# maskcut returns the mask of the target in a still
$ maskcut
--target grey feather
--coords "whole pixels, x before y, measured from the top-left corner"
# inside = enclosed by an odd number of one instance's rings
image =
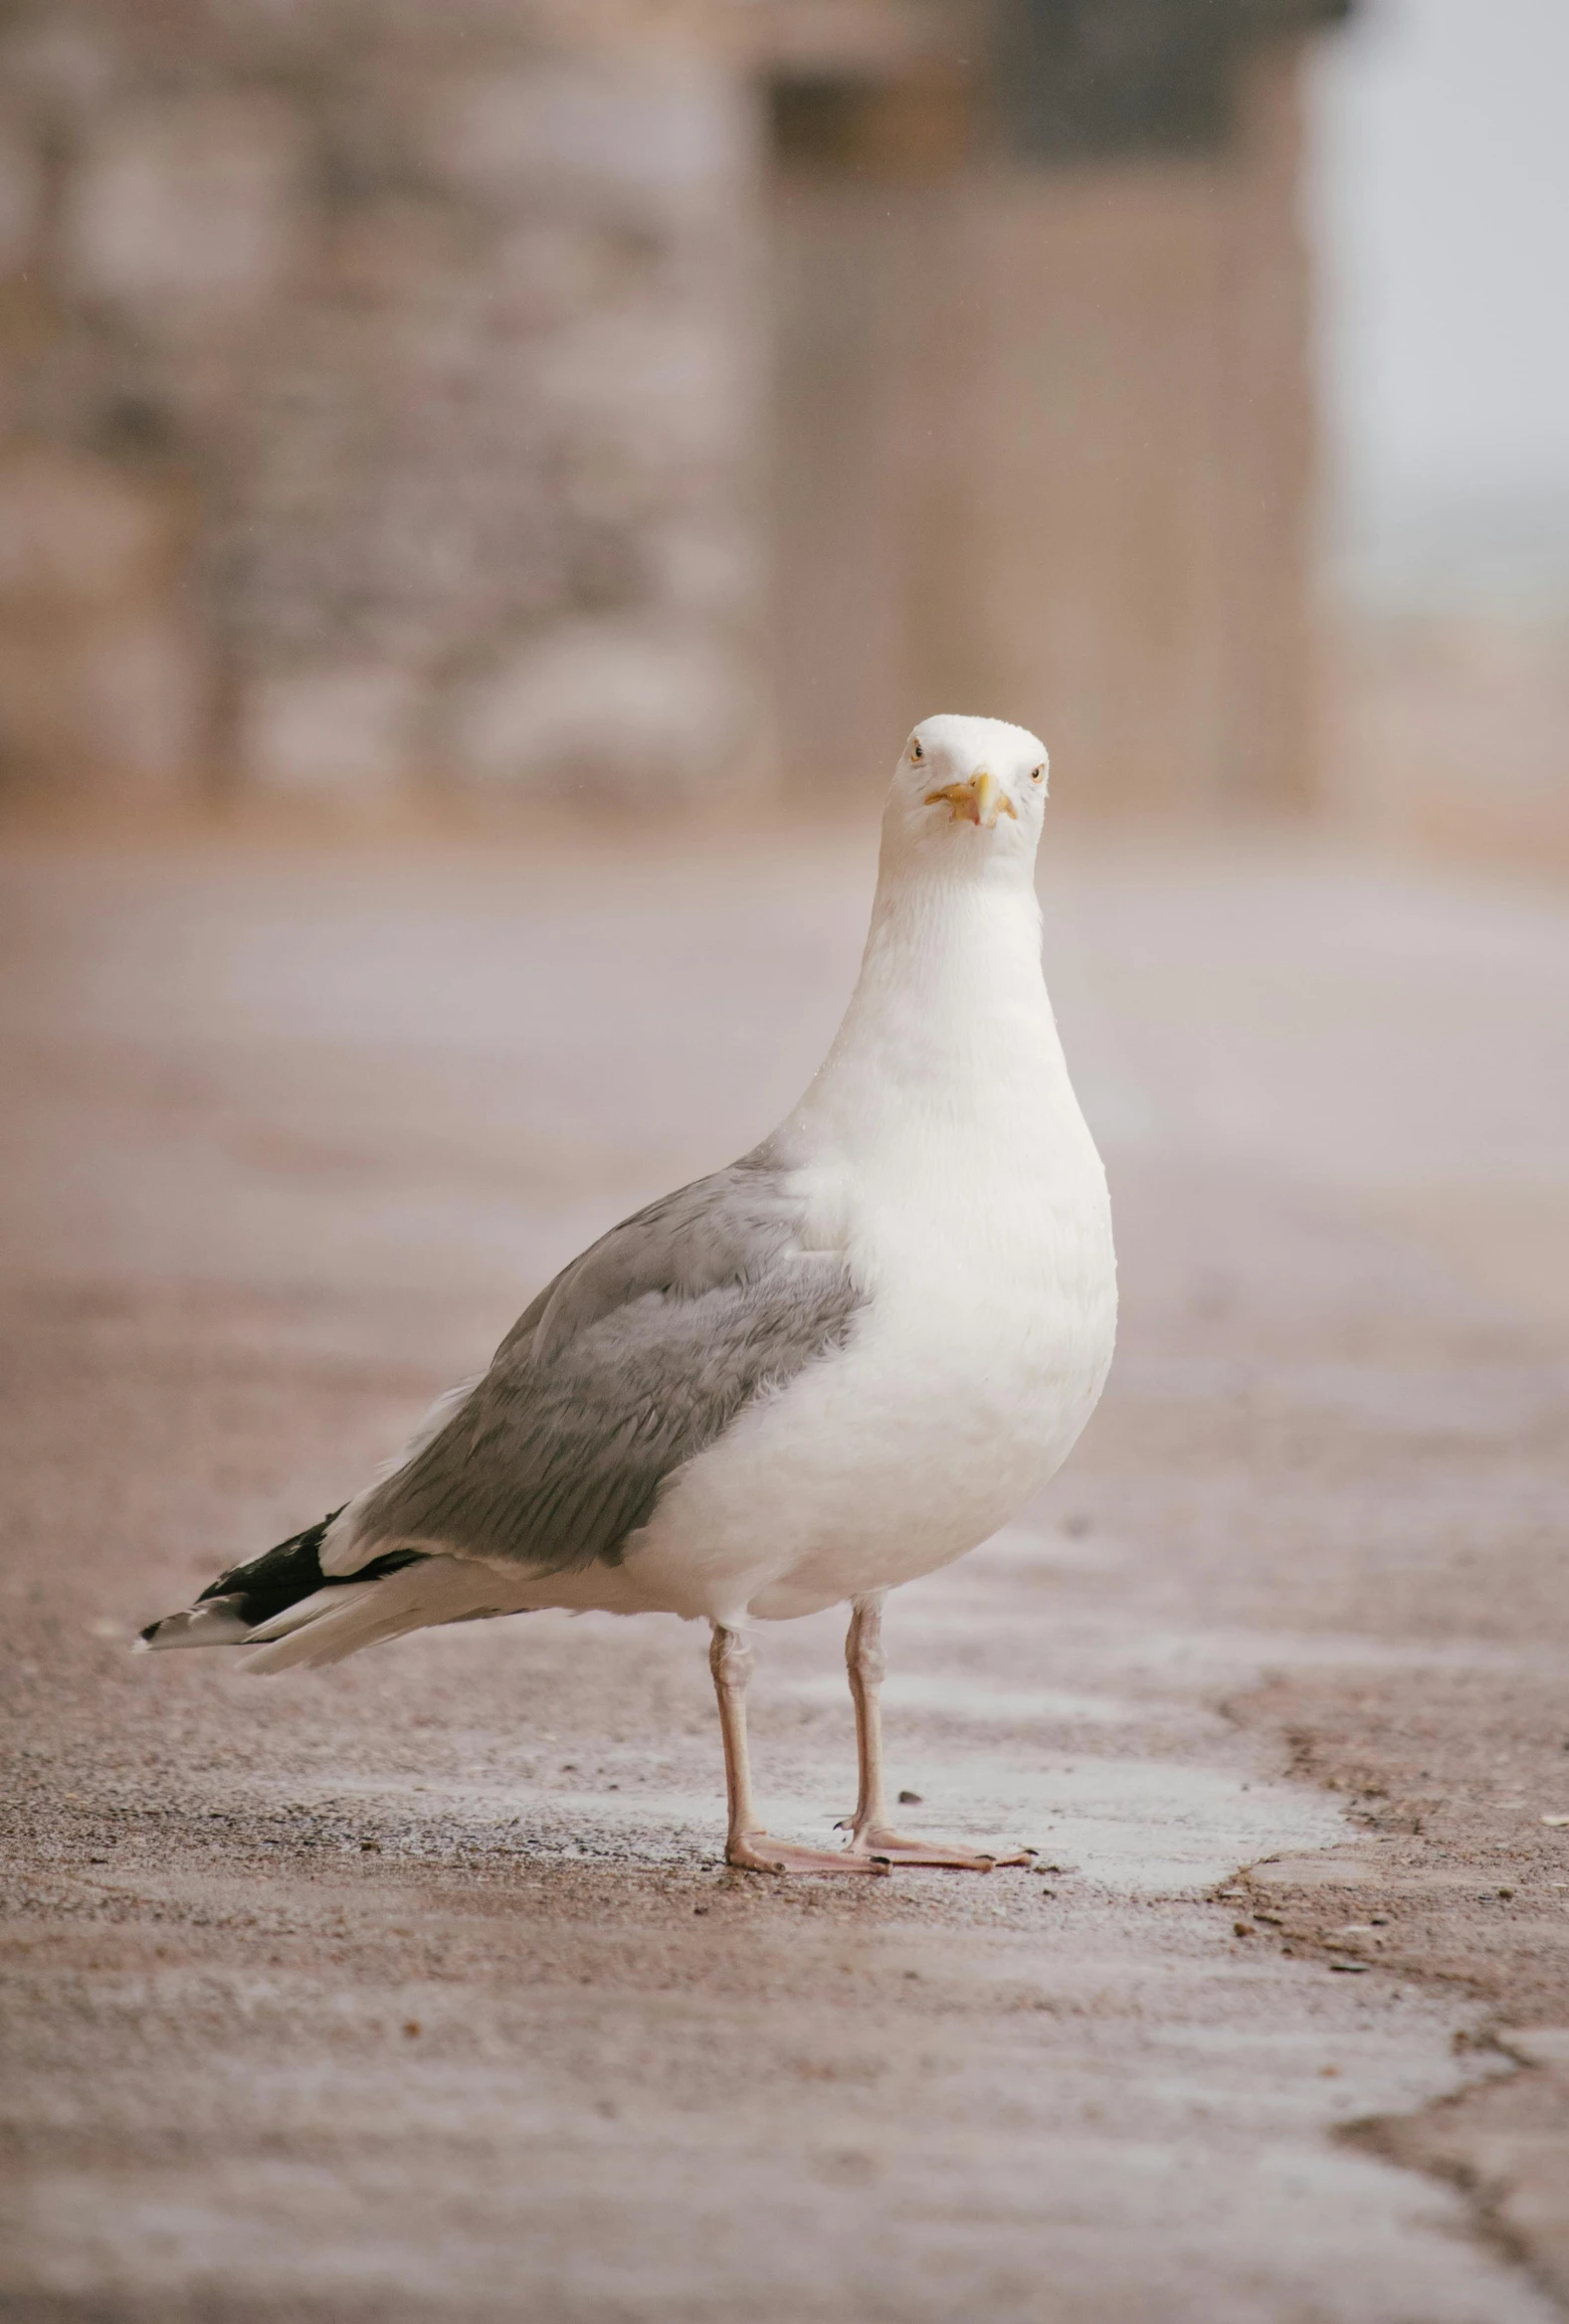
[[[629,1536],[648,1520],[665,1479],[716,1440],[747,1406],[844,1341],[863,1299],[842,1254],[802,1248],[803,1208],[786,1171],[767,1145],[728,1168],[662,1199],[601,1237],[538,1295],[502,1343],[488,1371],[446,1423],[356,1510],[354,1549],[370,1556],[407,1542],[554,1573],[620,1560]]]

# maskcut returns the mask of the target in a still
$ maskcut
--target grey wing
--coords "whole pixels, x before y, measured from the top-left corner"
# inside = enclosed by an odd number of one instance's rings
[[[358,1506],[354,1524],[355,1563],[402,1543],[508,1562],[546,1574],[619,1561],[627,1537],[647,1521],[665,1478],[715,1440],[753,1400],[844,1340],[863,1298],[842,1256],[801,1248],[801,1205],[767,1148],[637,1213],[591,1247],[541,1293],[501,1344],[490,1369],[440,1429]]]

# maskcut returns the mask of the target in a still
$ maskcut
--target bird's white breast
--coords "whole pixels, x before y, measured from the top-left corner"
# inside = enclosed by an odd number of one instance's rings
[[[1040,972],[1034,900],[1012,915],[993,898],[955,932],[959,957],[935,975],[912,976],[895,935],[882,964],[872,955],[836,1048],[788,1130],[800,1143],[809,1240],[844,1251],[868,1297],[848,1340],[751,1411],[673,1482],[627,1561],[626,1580],[654,1602],[717,1619],[790,1617],[915,1577],[959,1556],[1007,1520],[1064,1459],[1095,1405],[1109,1365],[1115,1321],[1114,1265],[1104,1174],[1069,1083]]]

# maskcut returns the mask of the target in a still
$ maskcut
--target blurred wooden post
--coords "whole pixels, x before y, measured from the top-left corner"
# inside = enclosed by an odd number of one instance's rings
[[[1051,743],[1070,812],[1195,814],[1302,809],[1312,799],[1308,599],[1311,449],[1306,261],[1297,226],[1299,24],[1219,50],[1216,90],[1191,75],[1171,144],[1141,145],[1138,119],[1051,122],[1037,151],[965,76],[928,61],[835,85],[804,83],[776,108],[776,642],[791,785],[879,784],[908,724],[937,706],[988,710],[1037,727]]]

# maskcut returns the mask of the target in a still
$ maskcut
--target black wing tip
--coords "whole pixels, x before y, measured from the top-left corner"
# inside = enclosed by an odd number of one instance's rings
[[[326,1531],[347,1506],[345,1502],[303,1530],[256,1557],[222,1573],[200,1594],[196,1604],[220,1597],[242,1594],[262,1577],[264,1588],[297,1572],[315,1575],[311,1587],[319,1587],[322,1580],[317,1556]]]
[[[215,1600],[235,1599],[237,1610],[250,1627],[262,1623],[322,1587],[325,1579],[321,1571],[318,1553],[326,1532],[340,1513],[340,1507],[254,1559],[221,1573],[194,1602],[197,1609]]]
[[[200,1630],[202,1643],[219,1643],[208,1636],[224,1609],[231,1610],[237,1626],[253,1630],[324,1587],[328,1579],[321,1570],[319,1552],[324,1536],[342,1509],[335,1509],[309,1527],[247,1563],[225,1571],[183,1612],[150,1624],[138,1634],[141,1646],[184,1642],[187,1630]],[[425,1552],[395,1549],[375,1558],[352,1574],[330,1577],[334,1580],[372,1582],[422,1559]],[[159,1636],[168,1630],[175,1635],[166,1639]]]

